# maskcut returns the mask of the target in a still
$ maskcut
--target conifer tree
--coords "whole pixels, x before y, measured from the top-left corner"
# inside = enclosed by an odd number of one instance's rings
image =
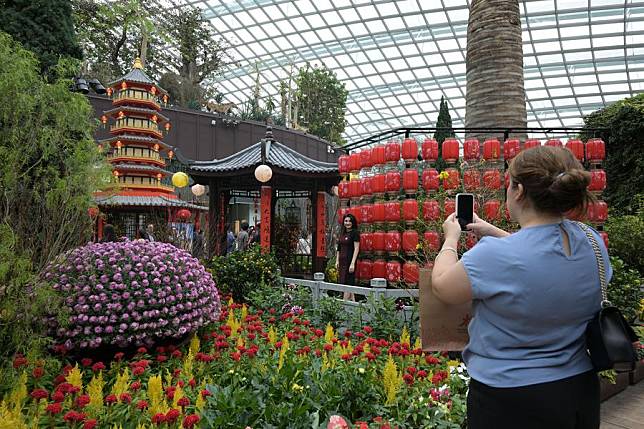
[[[446,168],[446,164],[442,157],[442,143],[446,138],[455,137],[455,134],[452,125],[452,120],[449,112],[448,105],[443,96],[442,95],[440,104],[439,113],[436,123],[436,128],[446,128],[443,130],[437,130],[433,137],[438,142],[439,148],[439,156],[435,166],[439,172]]]

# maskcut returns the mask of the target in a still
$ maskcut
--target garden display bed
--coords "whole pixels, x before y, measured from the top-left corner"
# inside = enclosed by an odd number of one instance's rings
[[[629,373],[629,381],[631,385],[634,385],[641,381],[644,377],[644,360],[638,360],[637,364],[635,369]]]
[[[611,382],[601,377],[600,378],[600,401],[604,401],[626,389],[629,384],[629,373],[627,372],[616,374],[615,380],[615,384],[609,383]]]

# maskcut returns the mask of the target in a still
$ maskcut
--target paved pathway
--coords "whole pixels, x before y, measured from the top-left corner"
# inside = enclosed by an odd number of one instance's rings
[[[605,401],[601,405],[601,429],[644,429],[644,379],[635,385],[629,385],[627,389],[612,397]]]

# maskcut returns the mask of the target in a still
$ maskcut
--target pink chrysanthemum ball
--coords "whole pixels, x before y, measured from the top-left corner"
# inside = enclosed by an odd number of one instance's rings
[[[81,348],[148,346],[160,341],[182,337],[209,323],[216,321],[220,312],[220,301],[217,289],[211,276],[200,263],[187,252],[170,244],[138,240],[120,242],[92,243],[69,252],[45,269],[43,277],[63,298],[69,314],[69,325],[60,327],[52,317],[51,323],[54,335],[68,350]]]

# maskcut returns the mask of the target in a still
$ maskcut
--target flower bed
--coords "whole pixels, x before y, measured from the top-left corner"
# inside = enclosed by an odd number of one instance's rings
[[[0,375],[14,380],[3,387],[0,421],[12,423],[17,429],[24,423],[38,423],[41,427],[112,428],[114,424],[121,428],[182,427],[252,428],[275,427],[307,428],[316,427],[345,427],[343,420],[361,428],[414,427],[463,427],[465,417],[465,394],[468,379],[463,364],[440,355],[426,354],[421,351],[418,340],[412,343],[405,330],[398,339],[373,338],[371,327],[365,326],[358,332],[337,332],[331,327],[313,327],[303,313],[258,312],[231,302],[222,311],[218,321],[182,347],[159,347],[153,352],[141,347],[129,360],[120,352],[108,363],[84,359],[73,363],[64,357],[40,360],[17,356],[8,372]]]

